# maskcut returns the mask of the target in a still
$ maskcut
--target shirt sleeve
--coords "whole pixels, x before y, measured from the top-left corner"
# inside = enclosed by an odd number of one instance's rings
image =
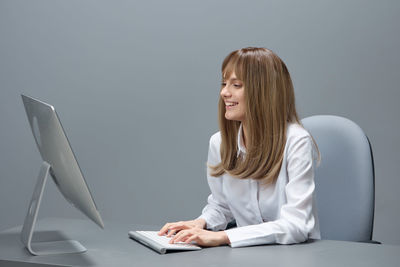
[[[280,216],[277,220],[254,225],[245,226],[227,230],[225,230],[231,243],[231,247],[239,247],[274,243],[283,244],[288,244],[304,242],[308,239],[309,235],[316,225],[316,219],[313,214],[313,194],[315,186],[314,181],[313,154],[313,147],[311,137],[305,136],[298,139],[288,146],[287,155],[287,166],[288,182],[285,187],[285,194],[288,201],[281,207]]]
[[[206,228],[210,230],[217,231],[226,229],[228,223],[233,220],[233,216],[228,205],[225,197],[223,193],[222,186],[223,181],[222,177],[214,177],[210,175],[210,169],[211,168],[207,167],[207,177],[208,183],[211,193],[208,198],[208,204],[203,208],[202,215],[197,218],[203,218],[206,222]],[[209,166],[213,166],[217,165],[220,161],[219,149],[220,141],[218,143],[219,133],[210,138],[210,142],[209,147],[207,165]]]

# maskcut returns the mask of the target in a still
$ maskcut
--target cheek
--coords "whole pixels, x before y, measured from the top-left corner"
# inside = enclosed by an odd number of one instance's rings
[[[239,102],[243,105],[245,105],[245,99],[244,92],[242,91],[238,94],[237,98]]]
[[[244,98],[245,97],[243,97],[239,99],[240,107],[240,108],[244,110],[246,107],[246,102]]]

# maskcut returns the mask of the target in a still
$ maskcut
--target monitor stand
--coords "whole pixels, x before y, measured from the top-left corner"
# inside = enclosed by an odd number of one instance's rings
[[[77,253],[81,253],[88,250],[77,241],[71,240],[67,240],[48,242],[31,242],[32,240],[33,232],[37,218],[39,209],[45,186],[50,171],[51,165],[44,161],[41,166],[38,178],[29,207],[28,212],[25,218],[24,224],[21,233],[21,240],[26,247],[29,252],[34,255],[49,255],[54,254]]]

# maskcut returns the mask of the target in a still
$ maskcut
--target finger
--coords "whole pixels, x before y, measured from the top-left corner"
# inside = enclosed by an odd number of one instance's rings
[[[163,235],[168,232],[168,230],[172,223],[166,223],[160,230],[158,233],[158,235]]]
[[[184,241],[186,243],[191,243],[193,241],[197,241],[198,237],[198,236],[199,235],[195,234],[191,236]]]
[[[173,236],[178,230],[171,230],[171,227],[167,235],[165,236],[169,237]]]
[[[171,244],[176,242],[177,238],[178,238],[182,235],[184,231],[182,231],[178,232],[175,236],[172,237],[169,243],[171,243]]]
[[[179,222],[177,223],[171,224],[168,228],[168,229],[167,237],[170,237],[176,233],[184,229],[188,229],[188,227],[183,223]]]
[[[170,226],[169,229],[172,230],[179,230],[188,229],[191,227],[184,223],[175,223],[175,224]]]
[[[162,235],[166,233],[168,229],[168,223],[166,224],[159,230],[158,235]]]
[[[187,231],[182,231],[177,234],[174,238],[173,242],[175,243],[177,242],[181,242],[189,236],[193,235],[192,234],[190,230],[185,230]]]
[[[182,226],[183,225],[182,222],[175,222],[173,223],[168,223],[164,225],[161,229],[158,234],[161,235],[168,234],[168,232],[172,229],[179,229],[177,230],[183,229]]]
[[[172,237],[169,242],[171,244],[173,244],[180,234],[181,233],[183,232],[181,231],[176,234],[177,235],[172,236]]]

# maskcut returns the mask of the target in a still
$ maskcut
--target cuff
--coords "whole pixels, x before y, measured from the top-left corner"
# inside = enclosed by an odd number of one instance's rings
[[[230,245],[232,248],[250,246],[265,244],[269,244],[276,243],[276,234],[280,234],[280,231],[274,231],[271,229],[261,229],[256,225],[248,225],[250,226],[239,227],[226,230],[225,231],[230,241]]]

